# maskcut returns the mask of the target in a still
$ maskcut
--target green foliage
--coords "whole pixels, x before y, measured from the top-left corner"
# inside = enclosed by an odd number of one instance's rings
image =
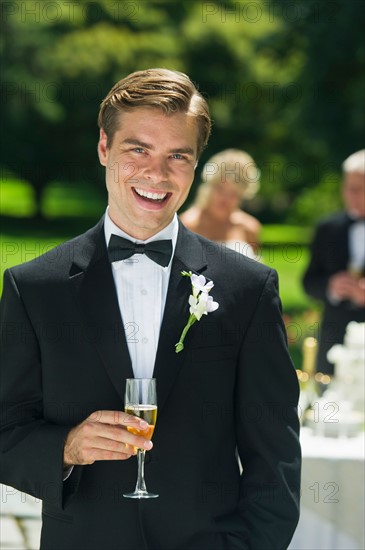
[[[59,182],[51,182],[45,189],[42,199],[41,208],[42,215],[45,219],[82,217],[98,219],[104,213],[106,202],[106,193],[104,187],[99,189],[88,182],[69,183]],[[1,215],[24,218],[32,217],[36,211],[35,196],[32,186],[27,182],[9,177],[4,179],[1,185],[1,192],[0,211]]]
[[[36,204],[41,209],[43,189],[51,182],[90,182],[97,190],[104,180],[94,151],[98,136],[96,120],[100,102],[115,81],[132,71],[153,66],[161,66],[184,71],[189,74],[209,100],[214,123],[209,149],[203,155],[202,162],[219,150],[232,146],[247,150],[256,160],[262,172],[261,190],[254,213],[266,223],[312,223],[320,213],[318,196],[320,192],[325,210],[339,205],[334,194],[340,174],[340,165],[347,155],[363,146],[364,121],[363,92],[365,79],[363,28],[365,3],[361,0],[322,2],[317,0],[235,1],[215,2],[167,1],[115,2],[100,0],[73,3],[57,0],[53,2],[4,2],[2,6],[1,64],[3,72],[1,115],[4,136],[0,164],[33,186]]]
[[[338,174],[326,174],[316,188],[306,187],[294,202],[290,213],[287,218],[289,222],[301,222],[305,224],[309,224],[313,221],[326,216],[341,208],[341,198],[340,183]]]
[[[32,186],[27,182],[8,177],[1,182],[0,193],[0,211],[1,215],[5,215],[17,217],[27,217],[32,216],[36,213],[35,195]]]
[[[93,217],[97,219],[104,213],[106,201],[106,197],[102,200],[100,191],[88,183],[80,184],[66,184],[58,182],[52,182],[44,191],[42,203],[42,211],[45,218],[63,217]]]

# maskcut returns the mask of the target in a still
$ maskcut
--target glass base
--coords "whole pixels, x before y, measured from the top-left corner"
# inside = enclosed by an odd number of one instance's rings
[[[127,498],[138,499],[143,499],[156,498],[160,496],[158,494],[150,493],[146,491],[136,491],[132,493],[123,494],[123,497]]]

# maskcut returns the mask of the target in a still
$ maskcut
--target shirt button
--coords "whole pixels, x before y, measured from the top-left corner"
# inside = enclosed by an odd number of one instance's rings
[[[145,343],[143,344],[148,343],[148,338],[147,337],[143,337],[142,339],[142,343]]]
[[[142,289],[141,292],[142,295],[147,295],[147,290],[146,289]]]

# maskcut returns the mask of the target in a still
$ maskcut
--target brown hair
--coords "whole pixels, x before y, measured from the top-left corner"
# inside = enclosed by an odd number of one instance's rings
[[[108,140],[108,147],[111,146],[114,135],[118,128],[119,114],[124,111],[129,111],[134,108],[143,107],[150,107],[159,108],[167,114],[181,112],[193,116],[196,120],[198,128],[198,135],[197,154],[198,158],[207,144],[211,129],[211,121],[207,103],[187,75],[177,71],[157,68],[138,71],[130,74],[123,79],[116,83],[101,103],[98,119],[98,124],[106,133]]]

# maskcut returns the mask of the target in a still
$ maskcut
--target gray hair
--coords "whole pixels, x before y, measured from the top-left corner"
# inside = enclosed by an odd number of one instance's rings
[[[342,167],[344,173],[351,173],[355,172],[363,174],[365,173],[365,148],[352,154],[343,162]]]

